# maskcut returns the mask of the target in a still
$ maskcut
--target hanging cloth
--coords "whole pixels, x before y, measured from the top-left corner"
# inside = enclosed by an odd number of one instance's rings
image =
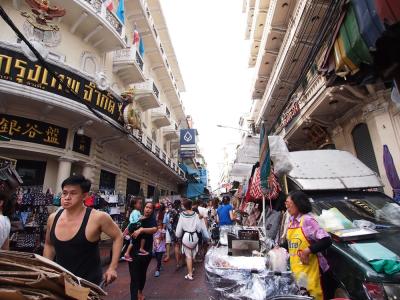
[[[144,55],[145,50],[144,46],[144,42],[142,37],[139,33],[139,52],[142,58]]]

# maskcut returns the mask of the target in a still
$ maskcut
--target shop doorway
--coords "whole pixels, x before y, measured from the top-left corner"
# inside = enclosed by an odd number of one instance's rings
[[[352,135],[353,141],[357,156],[362,162],[379,175],[379,171],[377,162],[370,135],[368,127],[365,123],[360,123],[353,128]]]
[[[21,160],[17,160],[16,169],[18,173],[23,181],[23,186],[43,186],[46,170],[46,162],[44,161]]]
[[[115,191],[116,175],[116,174],[103,170],[101,170],[100,177],[99,189],[105,191],[111,191],[109,192]]]
[[[155,190],[155,187],[151,185],[148,185],[147,194],[147,198],[153,198]]]
[[[140,192],[140,182],[128,178],[127,181],[126,195],[129,195],[138,196]]]

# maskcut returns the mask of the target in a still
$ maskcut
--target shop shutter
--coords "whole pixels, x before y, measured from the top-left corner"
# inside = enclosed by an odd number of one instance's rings
[[[367,125],[364,123],[360,123],[353,129],[352,134],[354,144],[357,156],[362,162],[379,175],[379,171],[376,158],[371,139]]]

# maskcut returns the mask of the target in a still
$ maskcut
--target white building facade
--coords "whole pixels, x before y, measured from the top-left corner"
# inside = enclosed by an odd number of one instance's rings
[[[0,142],[0,155],[17,159],[17,168],[27,185],[38,186],[58,192],[64,179],[73,174],[82,174],[91,180],[93,189],[112,190],[121,194],[139,194],[140,189],[146,197],[152,197],[156,188],[164,195],[178,193],[178,186],[186,182],[184,173],[178,166],[179,129],[187,127],[186,117],[180,94],[185,88],[159,2],[139,0],[125,1],[125,17],[122,21],[113,10],[109,11],[101,0],[51,1],[51,10],[43,9],[39,15],[35,14],[38,8],[30,6],[24,1],[5,1],[0,3],[7,14],[21,32],[44,57],[46,65],[37,61],[14,31],[0,18],[0,135],[10,138],[10,141]],[[40,17],[47,13],[48,23],[41,24]],[[61,78],[63,82],[57,81],[56,76]]]

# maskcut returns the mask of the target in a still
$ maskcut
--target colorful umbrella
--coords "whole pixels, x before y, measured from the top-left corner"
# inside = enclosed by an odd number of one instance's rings
[[[386,172],[387,177],[392,187],[393,191],[393,198],[396,202],[400,204],[400,181],[394,162],[391,154],[387,145],[384,145],[383,154],[384,165]]]

